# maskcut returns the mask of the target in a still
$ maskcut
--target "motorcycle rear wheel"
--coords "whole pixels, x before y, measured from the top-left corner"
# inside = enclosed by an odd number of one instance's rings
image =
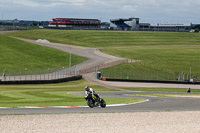
[[[102,98],[100,101],[100,105],[103,109],[104,108],[106,107],[106,103]]]

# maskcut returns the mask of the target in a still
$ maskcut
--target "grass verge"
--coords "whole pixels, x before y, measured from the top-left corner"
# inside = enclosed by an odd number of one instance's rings
[[[0,66],[0,75],[5,68],[7,71],[12,70],[16,70],[14,71],[21,70],[25,70],[25,68],[28,70],[38,70],[38,71],[50,68],[60,68],[68,66],[69,61],[67,61],[69,58],[69,53],[64,52],[56,49],[37,45],[12,38],[5,35],[0,35],[0,54],[1,52],[0,61],[1,65]],[[81,57],[76,55],[72,55],[72,65],[78,64],[82,62],[87,59],[85,57]]]
[[[84,30],[59,30],[45,29],[42,29],[38,30],[29,30],[11,33],[9,33],[9,35],[32,39],[36,40],[37,39],[46,39],[52,42],[57,42],[59,43],[75,45],[91,47],[110,47],[139,46],[143,45],[147,46],[158,45],[176,45],[199,44],[200,38],[200,34],[170,32],[157,32],[135,31],[106,31]]]
[[[28,106],[81,106],[86,105],[86,100],[85,102],[84,96],[82,96],[67,94],[69,92],[82,91],[84,94],[84,85],[88,85],[95,89],[96,92],[101,91],[116,91],[111,89],[95,85],[89,83],[84,80],[79,80],[81,81],[75,81],[63,83],[56,84],[36,85],[0,85],[0,107],[7,107]],[[142,99],[128,98],[103,98],[106,100],[107,104],[111,104],[130,103],[139,101]]]
[[[8,34],[14,36],[32,39],[40,39],[38,38],[47,39],[53,42],[75,45],[101,48],[105,52],[113,55],[131,59],[139,60],[141,62],[128,64],[123,64],[116,67],[112,67],[109,69],[118,71],[130,70],[128,73],[138,73],[142,72],[149,73],[159,73],[166,72],[168,77],[169,74],[180,73],[180,72],[189,73],[191,66],[192,70],[193,76],[197,76],[200,72],[199,65],[200,67],[200,58],[198,58],[200,55],[200,34],[191,33],[171,32],[163,32],[129,31],[100,31],[70,30],[54,30],[45,29],[41,30],[34,30],[22,31]],[[108,69],[103,70],[110,70]]]
[[[155,94],[151,93],[153,94],[133,94],[131,95],[138,96],[146,96],[161,97],[165,97],[180,98],[200,98],[200,94],[194,93],[196,94]]]
[[[149,92],[179,92],[186,93],[187,92],[187,88],[153,88],[139,87],[119,87],[126,90],[138,91]],[[200,89],[191,89],[192,94],[193,93],[198,93],[196,94],[200,93]]]

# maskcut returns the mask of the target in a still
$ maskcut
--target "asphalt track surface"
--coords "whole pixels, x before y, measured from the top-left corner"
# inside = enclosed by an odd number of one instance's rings
[[[163,111],[199,111],[200,109],[200,99],[198,98],[182,98],[162,97],[141,96],[134,96],[134,94],[138,94],[142,92],[99,92],[100,96],[107,97],[131,97],[147,99],[145,102],[127,105],[110,107],[103,108],[99,107],[92,108],[86,107],[82,107],[62,108],[57,107],[43,108],[19,108],[21,109],[16,108],[4,109],[0,109],[0,114],[56,114],[75,113],[89,113],[87,112],[94,113],[111,113],[132,112],[149,112],[154,111],[158,112]]]
[[[53,114],[76,113],[92,112],[96,113],[115,112],[137,112],[160,111],[199,111],[200,109],[200,99],[198,98],[183,98],[161,97],[138,96],[136,96],[132,95],[140,92],[133,92],[121,91],[119,92],[102,92],[99,94],[103,97],[134,97],[139,98],[148,99],[148,101],[141,103],[133,104],[122,106],[118,106],[102,108],[98,107],[94,108],[84,107],[60,108],[56,107],[44,108],[18,108],[0,109],[0,114],[49,114],[47,113]],[[82,56],[88,57],[90,59],[78,65],[77,64],[77,69],[86,68],[97,65],[115,61],[119,60],[123,60],[120,58],[101,53],[98,49],[92,48],[88,48],[76,46],[65,45],[54,43],[46,43],[48,44],[36,43],[35,41],[31,40],[23,39],[23,40],[41,45],[51,47],[62,50],[66,52],[71,52],[72,54],[76,54]],[[138,87],[148,87],[147,84],[140,84],[139,86],[135,84],[121,83],[118,85],[112,82],[113,83],[99,81],[95,80],[95,76],[91,74],[87,74],[83,76],[87,80],[103,86],[109,87],[114,89],[118,89],[120,90],[119,86]],[[165,87],[169,84],[151,84],[151,87]],[[175,87],[180,85],[173,84],[175,85],[169,86],[170,88]],[[186,88],[189,86],[182,86],[180,87]],[[199,89],[199,85],[198,87],[195,89]]]

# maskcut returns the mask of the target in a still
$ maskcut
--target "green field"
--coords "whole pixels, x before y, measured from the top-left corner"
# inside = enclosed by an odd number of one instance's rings
[[[10,34],[10,35],[27,38],[33,39],[37,39],[41,38],[47,39],[53,42],[57,42],[67,44],[77,45],[84,46],[101,48],[105,52],[113,55],[130,59],[138,60],[138,63],[124,64],[109,68],[103,70],[111,71],[109,70],[118,71],[124,71],[129,73],[136,72],[151,72],[160,73],[165,72],[171,74],[183,72],[188,73],[191,66],[193,75],[194,74],[200,73],[200,68],[199,70],[200,62],[200,33],[162,32],[157,32],[125,31],[89,31],[79,30],[75,31],[69,30],[31,30],[27,31],[22,31]]]
[[[25,68],[28,70],[41,70],[51,68],[59,68],[68,66],[69,62],[69,54],[65,52],[51,48],[47,47],[45,47],[29,43],[19,40],[9,37],[5,35],[0,35],[0,54],[1,52],[0,61],[0,75],[4,69],[9,70],[24,70]],[[76,55],[72,55],[72,65],[75,65],[87,59]]]
[[[142,46],[134,46],[127,48],[121,48],[105,49],[104,52],[114,55],[123,57],[131,59],[135,59],[139,62],[133,63],[129,63],[119,65],[109,68],[103,69],[103,72],[105,76],[111,77],[115,77],[114,72],[119,74],[115,78],[121,78],[121,74],[119,73],[123,72],[123,74],[122,78],[126,78],[126,76],[129,76],[129,78],[136,79],[149,79],[168,80],[175,80],[181,72],[185,72],[185,79],[186,79],[190,72],[190,66],[192,69],[192,77],[195,76],[198,78],[200,75],[200,68],[199,70],[200,62],[200,45],[191,45],[187,44],[189,45],[179,45],[169,46],[165,45],[157,46],[150,46],[146,47]],[[113,75],[110,74],[111,71]]]
[[[140,93],[136,93],[131,95],[142,96],[148,96],[165,97],[175,97],[184,98],[182,97],[189,98],[200,98],[200,90],[198,89],[191,89],[191,93],[187,93],[188,88],[153,88],[137,87],[121,87],[121,88],[126,90],[137,91],[142,92]],[[146,93],[147,92],[149,93]]]
[[[89,83],[84,80],[78,80],[80,81],[75,81],[57,84],[37,85],[0,85],[0,107],[8,107],[29,106],[79,106],[86,105],[86,102],[83,96],[68,94],[68,92],[75,92],[80,91],[84,93],[84,85],[88,85],[94,89],[97,93],[100,91],[116,91],[111,89],[95,85]],[[143,99],[131,98],[105,98],[103,99],[109,104],[129,103],[141,101]]]
[[[33,30],[21,31],[13,33],[9,33],[8,35],[32,39],[46,39],[52,42],[75,45],[100,48],[105,52],[117,56],[139,61],[135,63],[129,63],[118,65],[110,68],[102,69],[107,73],[112,73],[112,71],[118,72],[118,75],[121,72],[129,74],[133,72],[142,73],[140,72],[151,73],[165,73],[170,74],[184,72],[189,72],[190,67],[192,67],[192,73],[200,73],[200,34],[196,33],[186,33],[164,32],[150,32],[128,31],[107,31],[61,30],[49,30],[44,29],[40,30]],[[82,96],[72,95],[66,93],[73,91],[83,91],[84,84],[88,84],[85,80],[66,83],[45,85],[0,85],[0,106],[66,106],[87,105]],[[1,54],[0,61],[0,71],[6,68],[7,69],[45,69],[51,67],[57,67],[68,66],[67,60],[69,56],[67,53],[50,48],[39,46],[21,41],[8,37],[5,35],[0,35],[0,50]],[[124,89],[163,92],[185,92],[186,89],[146,88],[122,88]],[[128,103],[140,100],[141,99],[127,98],[105,98],[108,104],[115,103]],[[73,65],[86,59],[73,55],[72,57]],[[114,91],[109,89],[94,85],[90,86],[97,91]],[[199,93],[198,91],[194,90],[195,93]]]
[[[94,47],[98,47],[102,48],[107,47],[120,47],[139,46],[152,46],[157,45],[161,46],[165,45],[169,46],[180,45],[199,45],[200,39],[200,34],[196,33],[192,33],[162,32],[157,32],[135,31],[106,31],[84,30],[55,30],[43,29],[41,30],[30,30],[11,33],[9,34],[11,35],[26,38],[35,39],[33,40],[40,39],[46,39],[53,42],[57,42],[67,44],[83,46]]]

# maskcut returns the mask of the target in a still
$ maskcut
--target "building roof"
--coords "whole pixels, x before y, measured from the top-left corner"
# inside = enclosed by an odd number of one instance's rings
[[[138,18],[119,18],[117,19],[112,19],[110,20],[111,22],[116,21],[132,21],[134,19],[140,19]]]
[[[101,21],[98,19],[91,19],[79,18],[53,18],[53,20],[90,20]]]

